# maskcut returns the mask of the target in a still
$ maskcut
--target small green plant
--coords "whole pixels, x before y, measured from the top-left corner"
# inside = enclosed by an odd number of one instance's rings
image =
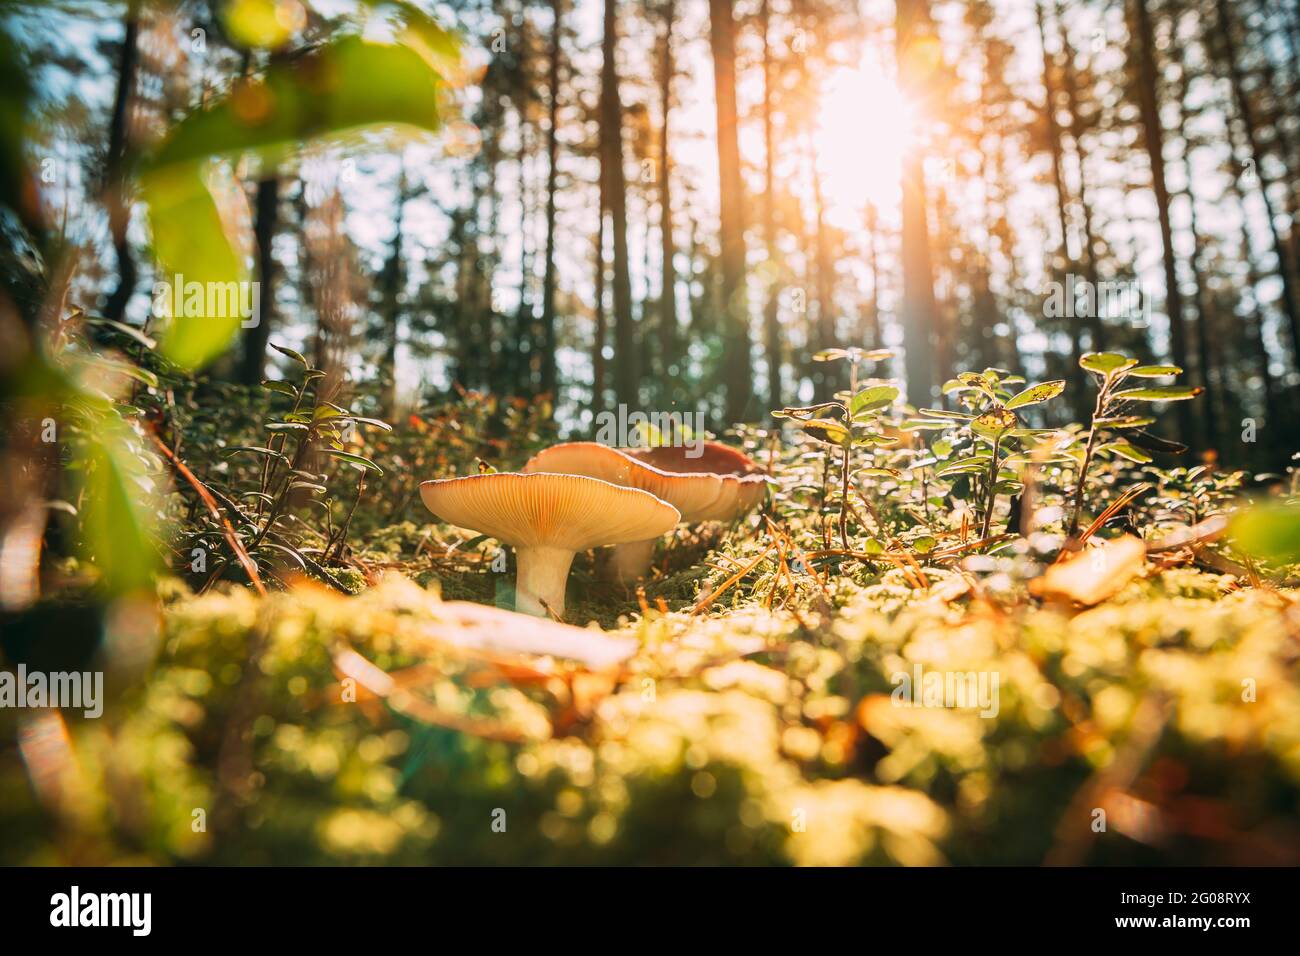
[[[336,583],[324,566],[342,561],[349,527],[369,475],[382,476],[383,470],[371,459],[347,448],[347,431],[358,425],[390,431],[388,423],[359,415],[314,394],[325,373],[311,366],[305,357],[292,349],[271,345],[302,369],[296,380],[267,380],[261,385],[265,391],[292,399],[289,411],[265,423],[266,441],[260,445],[238,445],[225,449],[225,456],[250,455],[260,458],[259,478],[255,489],[225,493],[209,485],[219,510],[210,509],[191,538],[191,544],[204,544],[219,549],[219,558],[204,586],[219,578],[232,561],[237,560],[251,573],[248,562],[256,566],[290,566],[330,583]],[[327,485],[330,477],[321,454],[357,470],[356,491],[340,526],[334,527],[332,502]],[[325,530],[318,535],[291,511],[296,502],[322,510]],[[225,522],[233,524],[233,537]]]
[[[860,390],[857,386],[859,365],[866,361],[880,361],[893,355],[889,350],[868,351],[856,348],[824,350],[813,357],[818,361],[847,360],[850,364],[850,391],[837,395],[835,400],[807,406],[789,407],[772,411],[774,419],[790,418],[798,421],[802,430],[820,443],[839,449],[841,462],[841,488],[838,526],[842,547],[849,550],[847,525],[851,470],[851,450],[855,445],[874,449],[898,444],[898,438],[885,434],[882,413],[899,398],[900,390],[896,385],[882,381],[869,380]],[[858,474],[884,473],[893,474],[892,470],[871,466]],[[823,417],[828,413],[838,417]]]
[[[983,506],[981,538],[989,538],[998,493],[1017,494],[1023,486],[1017,474],[1003,466],[1028,459],[1033,439],[1052,431],[1023,427],[1017,410],[1044,403],[1060,395],[1066,386],[1062,379],[1036,384],[1013,392],[1012,387],[1024,385],[1025,380],[1002,369],[990,368],[978,373],[965,371],[943,385],[942,393],[954,397],[963,410],[925,408],[920,410],[920,418],[909,424],[916,429],[936,428],[951,429],[957,422],[958,436],[971,438],[970,453],[947,462],[935,472],[940,478],[955,478],[967,474],[980,481]],[[951,443],[941,450],[951,454]]]
[[[1128,379],[1162,379],[1179,375],[1184,370],[1174,365],[1140,365],[1138,360],[1119,353],[1086,353],[1078,363],[1095,378],[1098,391],[1089,429],[1083,441],[1083,453],[1078,472],[1068,533],[1071,537],[1077,533],[1081,518],[1090,467],[1095,456],[1100,453],[1116,456],[1141,464],[1152,461],[1151,451],[1178,453],[1186,450],[1184,446],[1148,433],[1145,428],[1155,422],[1154,416],[1131,414],[1132,402],[1152,403],[1189,400],[1203,392],[1200,387],[1171,385],[1142,385],[1126,388],[1121,387]],[[1112,433],[1124,433],[1122,437],[1099,443],[1100,437]]]

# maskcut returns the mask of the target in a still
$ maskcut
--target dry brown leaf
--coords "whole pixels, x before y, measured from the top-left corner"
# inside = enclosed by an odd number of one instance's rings
[[[1126,535],[1085,549],[1072,558],[1054,564],[1041,576],[1030,583],[1030,591],[1037,596],[1075,602],[1087,606],[1095,605],[1115,594],[1143,569],[1147,549],[1144,542],[1135,537]]]

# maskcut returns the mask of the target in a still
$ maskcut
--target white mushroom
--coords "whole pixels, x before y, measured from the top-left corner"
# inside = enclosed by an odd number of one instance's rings
[[[568,575],[575,552],[593,547],[653,539],[672,529],[680,518],[679,510],[648,492],[580,475],[543,473],[526,474],[496,473],[423,482],[420,487],[423,502],[438,519],[494,537],[517,550],[516,610],[541,616],[549,612],[562,616]]]

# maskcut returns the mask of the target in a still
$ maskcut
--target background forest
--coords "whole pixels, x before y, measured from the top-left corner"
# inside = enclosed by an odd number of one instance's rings
[[[832,393],[844,369],[812,360],[817,351],[839,344],[897,348],[910,402],[920,408],[956,370],[994,366],[1082,384],[1079,355],[1110,348],[1173,362],[1207,391],[1196,412],[1180,406],[1169,431],[1201,451],[1231,446],[1233,459],[1278,465],[1281,446],[1241,437],[1284,434],[1296,419],[1297,316],[1300,15],[1291,2],[706,2],[586,3],[434,4],[438,21],[462,35],[461,58],[438,94],[440,133],[433,138],[374,133],[310,143],[272,161],[245,156],[230,170],[229,215],[252,223],[241,265],[260,282],[260,324],[243,330],[216,367],[217,377],[256,385],[266,373],[273,338],[364,381],[383,381],[386,414],[463,386],[504,398],[552,395],[565,430],[590,431],[593,412],[616,405],[704,410],[714,428]],[[17,311],[30,319],[56,283],[65,301],[138,326],[152,312],[155,270],[146,218],[131,194],[116,202],[111,187],[183,115],[262,71],[297,60],[342,28],[382,33],[405,15],[403,3],[87,3],[6,4],[10,112],[29,110],[38,195],[16,197],[24,228],[7,218],[5,266]],[[68,255],[60,269],[41,271],[55,245]]]

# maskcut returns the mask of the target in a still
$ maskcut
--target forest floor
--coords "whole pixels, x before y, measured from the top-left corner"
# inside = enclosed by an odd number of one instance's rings
[[[600,552],[579,555],[569,585],[568,627],[509,613],[514,569],[493,570],[495,544],[416,516],[355,535],[353,595],[301,578],[263,598],[230,581],[196,596],[191,582],[164,580],[158,646],[114,659],[104,720],[68,719],[67,747],[54,751],[53,794],[31,786],[17,752],[0,759],[0,822],[8,837],[5,862],[416,863],[772,863],[777,864],[1300,863],[1300,617],[1294,589],[1273,585],[1195,537],[1182,547],[1152,509],[1130,517],[1138,535],[1099,528],[1086,554],[1059,559],[1060,538],[1041,533],[974,548],[964,520],[944,518],[904,541],[851,524],[856,550],[844,555],[816,468],[792,449],[762,513],[666,538],[642,591],[605,582]]]

